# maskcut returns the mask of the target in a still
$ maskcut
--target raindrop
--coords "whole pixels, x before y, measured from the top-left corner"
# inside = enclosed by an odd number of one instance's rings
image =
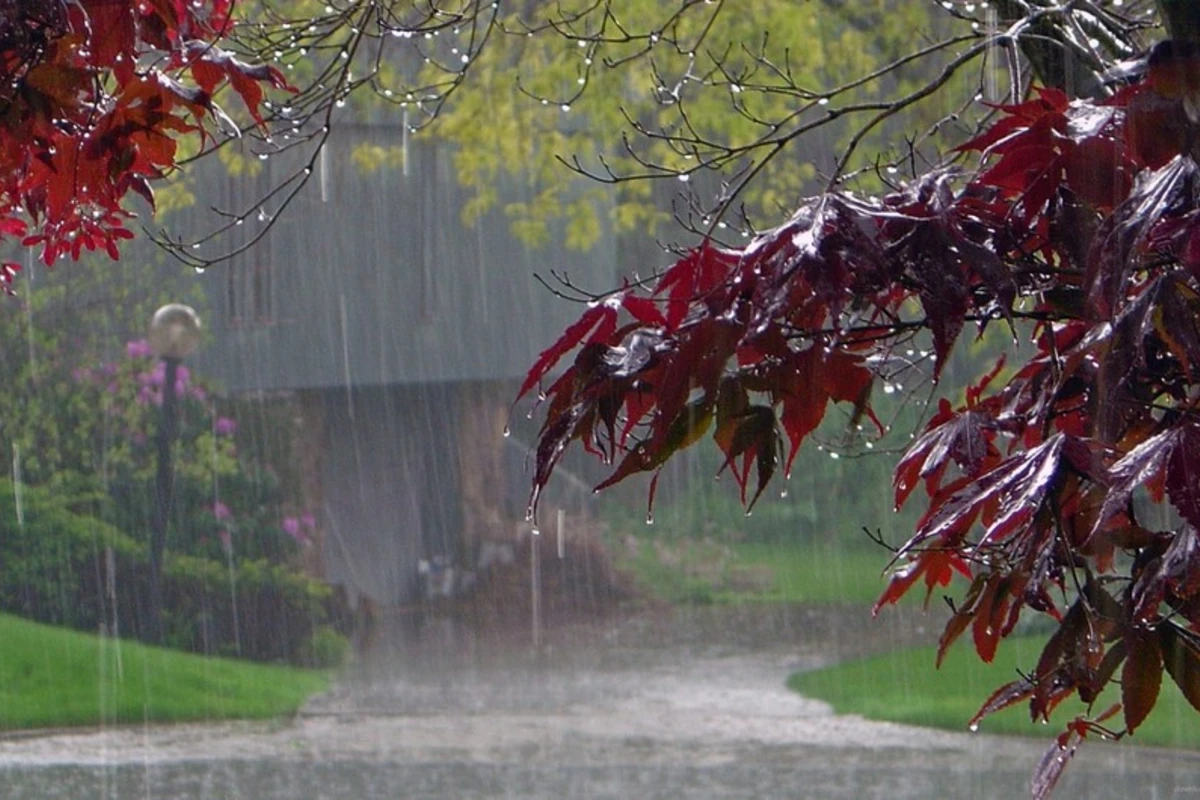
[[[534,536],[540,536],[540,529],[536,527],[532,527],[531,530],[531,534]]]
[[[683,173],[677,176],[680,182],[688,182],[690,179],[690,175],[686,173]]]
[[[648,512],[645,522],[646,522],[646,525],[654,525],[654,519],[653,512]]]
[[[503,437],[508,438],[511,436],[511,430],[509,426],[505,425],[502,432]]]
[[[974,722],[970,724],[969,729],[970,732],[977,732],[979,728],[979,722]]]

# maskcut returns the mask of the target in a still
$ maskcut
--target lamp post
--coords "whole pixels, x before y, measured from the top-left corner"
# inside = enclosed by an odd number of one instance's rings
[[[156,440],[157,455],[155,497],[149,553],[149,593],[145,635],[151,643],[161,643],[163,637],[162,622],[162,567],[173,489],[173,473],[171,459],[171,447],[178,434],[178,400],[175,388],[179,364],[199,343],[201,323],[195,311],[187,305],[169,303],[156,311],[150,324],[148,339],[151,347],[164,364],[164,372],[161,414]]]

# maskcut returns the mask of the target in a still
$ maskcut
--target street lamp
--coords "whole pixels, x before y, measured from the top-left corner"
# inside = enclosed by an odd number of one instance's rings
[[[146,622],[146,638],[153,643],[161,643],[163,638],[162,621],[163,594],[161,577],[167,527],[173,492],[173,474],[171,460],[171,446],[178,434],[178,405],[175,387],[179,363],[200,343],[201,323],[192,307],[180,304],[167,304],[156,311],[150,324],[148,339],[153,352],[164,362],[164,372],[161,416],[157,436],[157,463],[154,511],[152,523],[149,558],[149,605]]]

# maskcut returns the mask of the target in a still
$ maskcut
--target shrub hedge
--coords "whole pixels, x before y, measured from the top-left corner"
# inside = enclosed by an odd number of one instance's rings
[[[45,490],[0,480],[0,609],[42,622],[88,631],[104,631],[123,636],[138,636],[149,570],[144,544],[81,510],[94,507],[95,497],[59,497]],[[335,600],[328,586],[281,565],[257,559],[230,563],[167,553],[163,574],[165,644],[179,649],[208,654],[238,656],[254,660],[304,662],[312,659],[314,634],[340,615],[332,613]]]

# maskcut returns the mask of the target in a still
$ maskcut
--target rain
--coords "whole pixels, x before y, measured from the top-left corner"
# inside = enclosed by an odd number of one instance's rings
[[[1123,737],[1124,713],[1097,720],[1075,755],[1063,726],[1123,701],[1118,670],[1093,708],[1073,698],[1031,723],[1032,678],[1071,609],[1111,598],[1071,565],[1044,565],[1010,617],[990,572],[1008,555],[985,549],[1052,506],[1044,495],[1095,477],[1066,439],[1031,440],[1013,415],[983,419],[990,401],[1042,352],[1033,304],[1050,295],[1049,278],[1025,292],[985,271],[976,206],[954,242],[922,240],[917,225],[951,217],[979,153],[961,146],[1029,92],[1039,66],[1021,48],[1026,24],[982,3],[646,3],[607,0],[575,15],[559,4],[348,2],[312,5],[250,0],[231,36],[203,137],[176,129],[178,168],[131,195],[118,259],[89,243],[78,260],[0,227],[0,327],[0,455],[0,797],[255,800],[294,798],[814,798],[1021,797],[1070,756],[1053,797],[1200,797],[1200,719],[1170,658],[1196,633],[1154,634],[1162,688],[1144,726]],[[1167,567],[1197,539],[1179,483],[1149,473],[1190,447],[1189,433],[1149,467],[1126,440],[1103,454],[1114,497],[1089,505],[1088,529],[1129,522],[1109,569],[1146,569],[1135,533],[1179,531],[1159,560],[1164,605],[1189,587]],[[1155,2],[1104,2],[1058,30],[1076,50],[1116,64],[1157,39],[1142,28]],[[915,266],[897,280],[910,294],[878,315],[869,259],[903,251]],[[730,360],[705,373],[721,341],[685,338],[711,321],[752,332]],[[968,471],[1031,452],[1048,456],[1019,464],[967,503]],[[1025,680],[1024,701],[977,719],[997,688]],[[1091,351],[1061,362],[1107,387],[1111,374]],[[1121,114],[1093,107],[1072,137],[1098,136]],[[1191,341],[1164,333],[1145,359],[1178,360]],[[1168,166],[1126,190],[1175,197]],[[992,293],[957,329],[928,319]],[[995,622],[950,628],[987,593]],[[818,318],[780,312],[802,294],[825,302]],[[935,276],[960,267],[984,276],[967,291]],[[1077,647],[1091,672],[1101,671],[1099,634]],[[1076,470],[1057,484],[1044,477],[1062,451]],[[1101,91],[1102,76],[1089,65],[1072,92]],[[810,365],[780,384],[770,369],[782,362]],[[875,247],[878,233],[911,223],[913,232]],[[673,379],[674,358],[692,358],[695,369]],[[982,556],[955,560],[964,540]],[[1046,208],[1078,208],[1058,193]]]

